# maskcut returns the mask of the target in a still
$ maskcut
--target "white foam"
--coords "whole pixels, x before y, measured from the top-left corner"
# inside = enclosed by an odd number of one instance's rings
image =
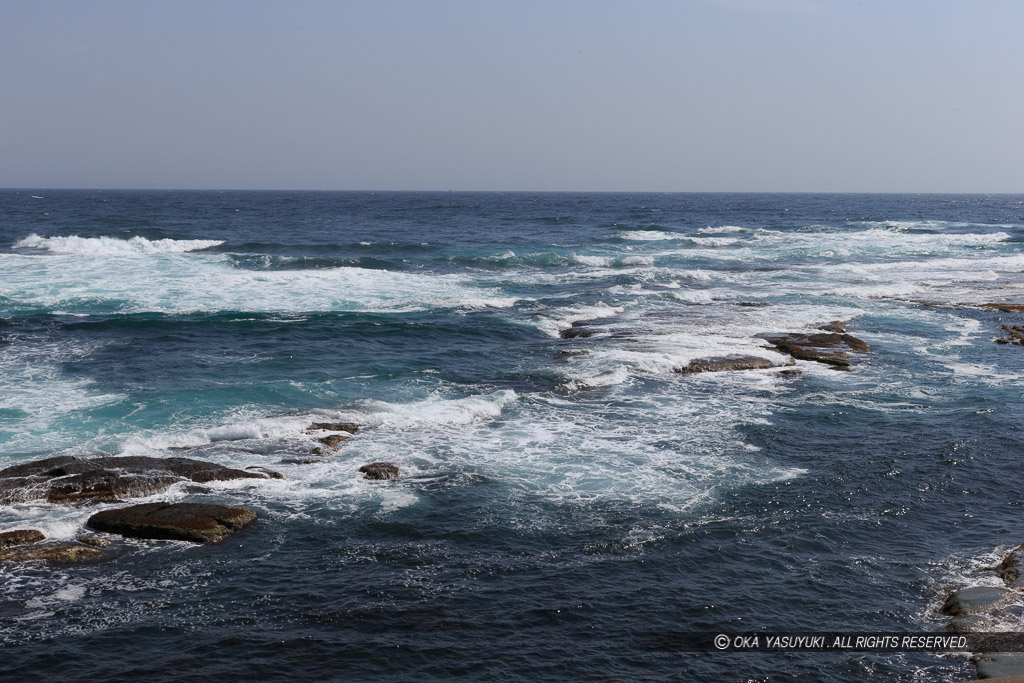
[[[289,271],[253,271],[235,267],[226,255],[213,254],[193,255],[165,253],[145,258],[105,255],[101,257],[0,255],[0,264],[5,276],[0,282],[0,297],[7,297],[14,305],[74,311],[83,307],[91,311],[130,313],[150,312],[171,313],[250,311],[293,314],[324,311],[405,312],[441,308],[508,308],[520,299],[503,295],[499,288],[474,287],[469,276],[398,272],[352,267]]]
[[[617,235],[620,239],[634,241],[656,241],[671,240],[688,239],[687,235],[675,232],[655,231],[654,230],[646,231],[620,231]]]
[[[704,237],[694,237],[692,236],[687,239],[703,247],[716,247],[729,246],[737,243],[741,240],[734,238]]]
[[[613,259],[609,257],[573,254],[572,259],[576,262],[585,265],[597,267],[602,267],[611,265]]]
[[[35,233],[13,244],[14,249],[42,249],[57,254],[98,255],[143,255],[190,252],[209,248],[223,244],[225,240],[185,240],[163,239],[153,241],[137,236],[126,239],[109,237],[85,238],[77,236],[55,237],[41,237]]]
[[[27,341],[22,343],[0,345],[0,409],[4,416],[0,437],[0,454],[36,451],[70,446],[80,439],[78,418],[87,411],[124,400],[122,395],[99,393],[91,380],[66,376],[61,368],[62,363],[81,361],[96,349],[98,345],[81,342],[73,344],[65,342],[34,343]]]
[[[593,305],[567,307],[553,309],[540,314],[533,320],[533,324],[541,331],[550,336],[557,338],[562,330],[569,329],[573,322],[605,318],[619,314],[625,310],[625,306],[615,306],[599,302]]]
[[[426,399],[409,403],[392,403],[381,401],[367,401],[363,407],[341,413],[341,418],[372,426],[388,426],[406,429],[470,424],[479,421],[498,417],[507,406],[515,402],[518,397],[514,390],[500,390],[490,394],[454,399],[447,399],[436,393]]]
[[[697,233],[708,234],[732,234],[746,231],[746,228],[738,226],[725,225],[727,226],[713,227],[709,226],[709,227],[699,229]]]

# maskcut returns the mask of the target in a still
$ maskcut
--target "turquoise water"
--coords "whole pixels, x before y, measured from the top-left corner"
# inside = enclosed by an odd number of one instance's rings
[[[918,631],[945,628],[937,606],[974,571],[1024,539],[1020,523],[1021,352],[993,342],[1001,324],[1019,324],[1024,316],[979,310],[976,303],[1024,300],[1023,196],[165,192],[3,191],[0,200],[0,467],[54,454],[186,455],[237,467],[270,466],[287,479],[176,488],[158,499],[199,500],[251,506],[260,520],[241,535],[213,547],[131,541],[104,563],[77,567],[0,566],[0,631],[4,680],[53,680],[72,657],[86,679],[383,680],[422,678],[765,680],[919,680],[966,680],[967,657],[857,653],[780,655],[688,654],[645,648],[651,633],[758,629]],[[762,334],[810,330],[836,319],[873,347],[846,373],[800,360],[798,376],[779,374],[788,359],[766,348]],[[53,538],[73,538],[96,508],[26,505],[0,509],[0,529],[37,527]],[[316,445],[303,428],[320,419],[353,420],[365,427],[335,455],[309,465],[281,464]],[[685,376],[671,372],[695,359],[733,354],[761,356],[776,368]],[[375,459],[395,462],[404,474],[395,482],[366,482],[356,470]],[[589,320],[594,336],[563,339],[573,322]]]

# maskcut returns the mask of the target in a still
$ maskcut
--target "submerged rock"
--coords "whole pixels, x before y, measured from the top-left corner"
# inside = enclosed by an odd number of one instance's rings
[[[736,303],[738,306],[745,307],[768,307],[772,305],[772,304],[768,302],[752,301],[744,301]]]
[[[99,548],[103,548],[111,546],[112,542],[109,540],[94,536],[83,536],[76,539],[79,543]]]
[[[765,369],[773,367],[773,363],[769,360],[758,356],[728,356],[693,360],[687,365],[673,371],[681,374],[690,374],[702,372],[714,372],[759,369]]]
[[[261,473],[266,474],[268,478],[273,479],[286,479],[282,474],[264,467],[260,466],[251,466],[246,468],[247,471],[252,471]]]
[[[33,544],[43,540],[46,538],[44,534],[37,530],[15,530],[1,533],[0,534],[0,549],[15,546]]]
[[[46,561],[56,563],[73,563],[101,559],[107,555],[101,550],[83,545],[31,545],[11,548],[0,552],[0,561],[26,562],[31,561]]]
[[[201,483],[249,478],[267,479],[266,474],[228,468],[214,463],[179,457],[161,458],[134,456],[109,456],[85,459],[69,456],[60,456],[6,468],[0,471],[0,505],[42,500],[52,503],[75,503],[85,501],[113,501],[123,498],[145,496],[165,490],[174,484],[186,480]]]
[[[299,465],[322,463],[324,459],[318,458],[286,458],[278,461],[278,464]]]
[[[359,472],[364,473],[364,479],[373,480],[385,480],[397,478],[399,474],[399,468],[390,462],[375,462],[363,466],[359,468]]]
[[[583,338],[587,338],[595,335],[596,331],[592,329],[584,327],[578,327],[574,322],[574,326],[570,328],[562,330],[559,333],[560,338],[564,339]]]
[[[327,452],[336,452],[342,443],[349,438],[338,434],[334,434],[319,438],[316,440],[325,446],[323,447],[316,447],[311,452],[312,454],[321,455]]]
[[[88,519],[87,526],[96,530],[135,538],[181,540],[199,543],[216,542],[241,529],[255,519],[255,512],[246,508],[236,508],[211,504],[189,503],[150,503],[99,512]]]
[[[307,429],[308,432],[317,431],[327,431],[346,432],[353,435],[359,428],[358,423],[346,422],[313,422]]]

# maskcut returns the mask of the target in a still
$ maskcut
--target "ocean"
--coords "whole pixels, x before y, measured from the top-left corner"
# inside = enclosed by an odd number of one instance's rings
[[[285,478],[178,484],[148,500],[210,502],[251,508],[258,520],[221,543],[117,540],[103,561],[71,565],[0,563],[0,681],[406,680],[964,681],[975,673],[966,654],[847,652],[681,652],[662,636],[693,632],[943,631],[950,621],[939,610],[950,591],[973,583],[1024,539],[1021,429],[1024,349],[993,341],[1024,315],[978,307],[989,302],[1024,302],[1024,195],[974,195],[285,192],[7,190],[0,192],[0,468],[56,455],[184,456],[238,468],[267,467]],[[773,351],[764,335],[814,332],[833,320],[871,346],[845,370]],[[0,507],[0,530],[36,528],[52,539],[74,541],[92,513],[124,504],[63,505],[35,502]],[[312,456],[311,422],[342,420],[361,426],[336,452]],[[770,368],[680,374],[695,359],[761,357]],[[368,482],[358,468],[380,460],[399,466],[398,479]],[[1024,623],[1003,619],[992,630],[1024,630]]]

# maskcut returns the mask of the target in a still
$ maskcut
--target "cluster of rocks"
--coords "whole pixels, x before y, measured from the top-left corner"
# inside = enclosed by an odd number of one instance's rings
[[[674,373],[685,374],[746,370],[793,366],[796,359],[822,363],[839,370],[849,370],[852,365],[849,353],[867,353],[871,347],[862,340],[847,333],[844,322],[836,320],[819,326],[819,333],[764,333],[759,336],[771,344],[766,349],[789,356],[792,360],[782,365],[762,356],[735,354],[698,358],[679,368],[675,368]],[[591,337],[599,333],[616,338],[632,339],[628,333],[612,333],[600,326],[600,320],[573,321],[570,327],[561,331],[559,335],[562,339],[579,339]],[[561,350],[555,355],[556,359],[566,359],[586,352],[580,349]],[[765,302],[740,302],[736,305],[747,307],[757,307],[771,305]],[[780,374],[793,375],[800,374],[801,370],[781,370]]]
[[[796,359],[818,362],[829,365],[837,369],[848,370],[852,364],[848,353],[865,353],[871,350],[869,345],[858,338],[846,333],[844,324],[840,321],[834,321],[820,327],[823,332],[810,334],[799,333],[777,334],[765,334],[761,336],[774,346],[774,350],[787,354]]]
[[[1024,676],[1024,652],[992,652],[1000,646],[998,623],[1020,622],[1024,617],[1024,545],[1020,545],[1005,556],[999,565],[988,570],[990,579],[997,579],[1002,585],[976,585],[963,588],[951,593],[940,608],[940,612],[950,617],[949,630],[964,633],[990,634],[992,642],[986,644],[984,636],[977,642],[986,649],[986,653],[975,653],[971,661],[975,665],[979,678],[985,679],[1006,676]]]
[[[62,505],[82,505],[101,502],[116,502],[160,493],[181,482],[203,483],[244,479],[284,479],[281,473],[257,465],[243,470],[183,457],[105,456],[86,458],[58,456],[0,469],[0,505],[40,502]],[[251,509],[192,502],[173,503],[157,502],[104,510],[90,516],[85,526],[95,531],[133,538],[176,540],[204,543],[216,542],[242,529],[257,517]],[[0,533],[0,561],[23,561],[42,560],[59,563],[79,562],[101,559],[107,556],[103,549],[112,543],[100,536],[81,536],[73,543],[47,543],[43,532],[31,529],[18,529]],[[313,449],[315,456],[334,452],[360,428],[356,423],[313,422],[305,431],[311,435],[327,434],[316,438],[320,445]],[[390,462],[373,462],[358,469],[366,480],[388,480],[399,477],[399,468]]]
[[[1024,326],[1020,325],[1004,325],[999,328],[1005,332],[1005,334],[995,339],[995,343],[1003,345],[1013,345],[1024,346]],[[1018,303],[984,303],[976,307],[987,311],[1007,313],[1024,313],[1024,304]]]
[[[1024,313],[1024,304],[1016,303],[985,303],[979,305],[979,309],[1009,313]]]
[[[846,332],[845,325],[842,321],[833,321],[819,327],[821,333],[768,333],[759,335],[770,343],[769,349],[792,357],[783,367],[793,366],[796,360],[814,361],[828,365],[836,369],[849,370],[852,364],[848,353],[867,353],[870,349],[868,344]],[[771,368],[779,366],[764,357],[746,355],[732,355],[698,359],[675,371],[682,374]],[[779,374],[799,374],[800,370],[782,370]]]
[[[1024,326],[1015,326],[1001,325],[1000,328],[1009,333],[1007,336],[998,338],[995,340],[997,344],[1003,344],[1024,345]]]

